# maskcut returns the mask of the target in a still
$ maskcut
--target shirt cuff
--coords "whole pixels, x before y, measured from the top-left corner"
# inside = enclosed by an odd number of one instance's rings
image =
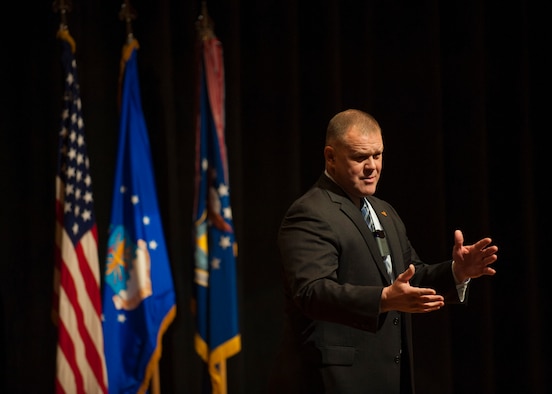
[[[471,278],[468,278],[462,282],[459,282],[459,281],[456,277],[452,268],[452,266],[456,263],[453,261],[451,265],[451,268],[452,272],[456,285],[456,287],[458,295],[460,302],[464,302],[466,290]]]

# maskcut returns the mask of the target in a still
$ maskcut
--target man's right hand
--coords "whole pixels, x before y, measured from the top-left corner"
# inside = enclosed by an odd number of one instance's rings
[[[409,281],[413,276],[415,272],[414,264],[410,264],[407,270],[397,276],[396,280],[389,286],[384,288],[382,292],[380,307],[381,313],[393,310],[411,313],[425,313],[435,311],[444,306],[444,297],[440,295],[436,294],[435,290],[430,288],[422,288],[410,286]]]

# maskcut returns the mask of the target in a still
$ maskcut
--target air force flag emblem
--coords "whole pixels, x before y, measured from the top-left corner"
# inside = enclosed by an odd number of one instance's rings
[[[136,245],[125,230],[124,226],[118,226],[111,234],[108,244],[107,262],[106,271],[106,285],[110,286],[114,294],[112,300],[114,305],[117,310],[133,310],[147,297],[152,296],[151,271],[151,263],[150,256],[146,242],[139,238]]]

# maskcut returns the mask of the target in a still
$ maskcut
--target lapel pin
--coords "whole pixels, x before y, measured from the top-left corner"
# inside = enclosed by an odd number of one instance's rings
[[[381,214],[386,217],[387,217],[387,212],[386,211],[382,211]]]

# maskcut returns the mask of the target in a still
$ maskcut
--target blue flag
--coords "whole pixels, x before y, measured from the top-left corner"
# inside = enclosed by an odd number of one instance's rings
[[[146,393],[161,356],[163,334],[175,317],[176,311],[174,288],[158,204],[147,129],[141,106],[137,64],[138,42],[134,40],[124,48],[122,65],[124,65],[120,119],[119,145],[114,184],[113,202],[109,232],[103,299],[105,351],[110,393]]]
[[[196,247],[195,258],[195,308],[197,331],[195,339],[196,351],[207,364],[210,380],[210,394],[227,394],[226,359],[238,353],[241,349],[241,337],[238,325],[236,274],[237,248],[233,226],[227,159],[224,131],[224,70],[221,44],[212,33],[203,34],[200,70],[201,77],[200,84],[199,111],[196,141],[196,177],[195,232]]]

